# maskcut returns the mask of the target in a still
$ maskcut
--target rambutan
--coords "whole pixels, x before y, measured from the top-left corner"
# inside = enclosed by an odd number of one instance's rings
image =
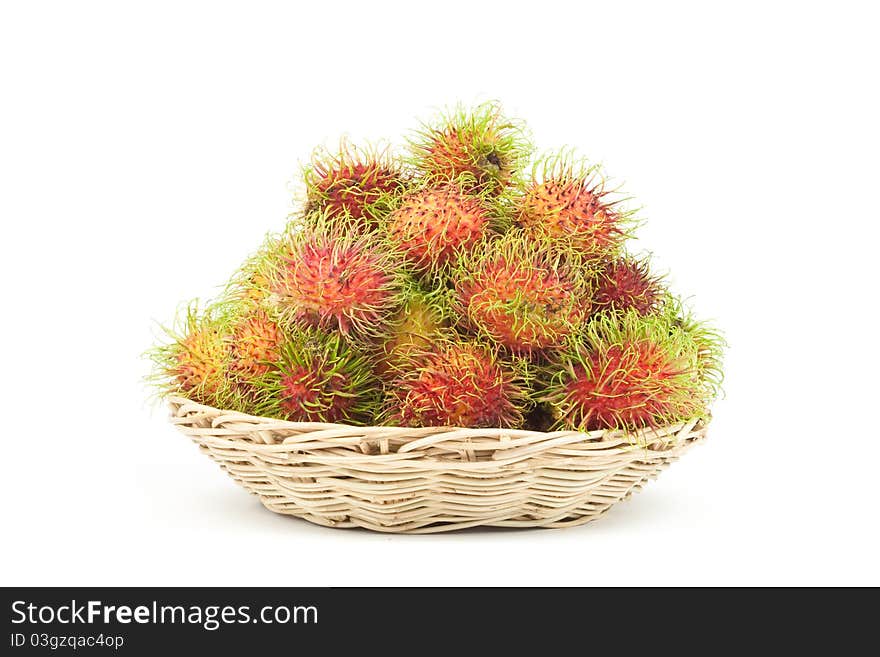
[[[235,272],[225,286],[222,296],[225,305],[233,304],[237,306],[258,307],[267,311],[274,311],[274,300],[271,296],[269,273],[272,269],[270,264],[274,258],[279,258],[282,251],[281,238],[277,233],[269,233],[256,251],[250,255]]]
[[[343,140],[337,151],[332,152],[324,148],[315,149],[309,164],[304,168],[304,178],[307,190],[307,211],[324,211],[329,216],[349,215],[356,220],[372,221],[385,212],[390,198],[399,193],[406,187],[406,178],[400,166],[391,155],[387,147],[379,149],[359,148]]]
[[[399,256],[372,232],[359,230],[350,219],[330,218],[323,214],[307,217],[303,223],[291,226],[280,241],[275,253],[264,258],[264,274],[269,282],[270,295],[285,323],[340,330],[345,335],[360,338],[378,335],[399,305],[404,272]]]
[[[720,393],[723,379],[722,361],[724,349],[727,345],[723,335],[708,323],[697,319],[689,308],[682,300],[667,293],[662,303],[662,313],[673,330],[681,330],[693,340],[697,348],[697,361],[699,372],[699,378],[706,386],[713,397]]]
[[[457,339],[438,340],[431,348],[410,356],[408,365],[400,376],[388,387],[385,415],[389,423],[405,426],[443,426],[516,428],[523,423],[523,411],[529,402],[522,374],[510,363],[501,358],[496,348]]]
[[[512,183],[531,153],[531,146],[523,124],[504,117],[497,103],[489,102],[477,106],[469,111],[460,106],[441,115],[435,123],[423,126],[410,141],[413,166],[430,179],[457,180],[468,188],[498,194]]]
[[[280,325],[263,310],[258,308],[253,308],[236,318],[231,328],[231,352],[233,373],[247,382],[268,372],[280,358],[280,350],[286,339],[284,332]]]
[[[226,396],[229,382],[231,344],[230,337],[223,329],[223,322],[217,307],[209,307],[201,312],[196,301],[188,305],[174,328],[164,329],[170,341],[151,350],[149,354],[154,363],[154,372],[151,378],[165,393],[180,393],[205,404],[221,406]]]
[[[664,292],[660,279],[651,275],[647,260],[640,260],[630,257],[623,257],[607,261],[598,274],[592,302],[594,312],[606,311],[623,312],[632,309],[642,315],[648,314],[656,309],[662,300]]]
[[[445,289],[423,290],[417,283],[410,281],[405,287],[402,304],[387,328],[387,336],[381,344],[381,348],[376,360],[376,372],[384,378],[389,376],[410,356],[417,351],[428,349],[432,343],[450,324],[450,312]]]
[[[589,272],[576,255],[554,247],[546,242],[533,241],[519,232],[510,232],[501,237],[486,241],[461,261],[453,274],[455,306],[467,327],[487,337],[516,355],[537,357],[558,346],[584,322],[590,311],[590,285]]]
[[[259,382],[261,393],[254,404],[257,414],[294,421],[362,424],[369,421],[376,408],[379,386],[372,376],[370,361],[356,348],[351,345],[338,333],[330,333],[314,328],[293,328],[289,339],[281,346],[279,364],[267,372]]]
[[[614,191],[606,188],[606,182],[598,167],[574,160],[568,152],[544,157],[535,164],[531,180],[526,186],[519,202],[516,221],[529,235],[565,240],[588,257],[595,258],[611,256],[619,251],[633,222],[632,212],[625,211],[621,206],[626,198],[612,198]]]
[[[583,334],[569,341],[568,349],[545,368],[545,393],[541,400],[552,405],[559,427],[578,430],[617,429],[634,429],[660,426],[703,415],[714,392],[700,374],[698,359],[699,348],[693,337],[662,315],[642,316],[633,310],[621,315],[597,315],[586,327]]]
[[[437,272],[452,264],[461,252],[471,247],[492,230],[492,221],[488,210],[481,200],[465,193],[456,185],[447,183],[436,187],[425,188],[404,198],[400,204],[390,215],[385,229],[392,243],[402,251],[409,263],[421,272]]]

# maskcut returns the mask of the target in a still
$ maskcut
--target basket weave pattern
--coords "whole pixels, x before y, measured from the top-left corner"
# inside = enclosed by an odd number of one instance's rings
[[[563,527],[584,524],[603,515],[613,504],[628,497],[706,435],[706,423],[695,420],[627,435],[620,431],[556,432],[498,429],[367,427],[282,421],[216,409],[176,397],[171,399],[172,421],[236,481],[257,496],[268,509],[330,527],[361,527],[381,532],[422,533],[457,530],[480,525],[514,527]]]

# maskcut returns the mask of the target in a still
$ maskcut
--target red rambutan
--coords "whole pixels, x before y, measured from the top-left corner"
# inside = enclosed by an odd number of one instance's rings
[[[496,349],[476,343],[448,339],[435,342],[429,351],[422,351],[411,356],[404,372],[388,389],[386,401],[386,419],[393,424],[408,426],[442,426],[515,428],[523,423],[523,414],[528,398],[521,374],[509,363],[501,359]]]
[[[488,210],[478,198],[467,195],[454,184],[444,184],[437,187],[423,189],[404,198],[399,206],[388,217],[386,231],[391,241],[400,249],[411,264],[421,271],[437,271],[451,264],[462,251],[474,245],[492,228]]]
[[[403,270],[397,253],[389,249],[374,233],[358,230],[350,220],[332,219],[319,215],[292,227],[280,241],[275,253],[265,258],[264,266],[271,296],[286,323],[339,330],[344,334],[356,337],[366,337],[378,335],[399,305],[403,276]]]
[[[698,346],[691,336],[661,315],[642,316],[633,310],[623,315],[599,315],[588,324],[583,335],[570,341],[569,349],[545,368],[546,391],[542,400],[553,407],[559,426],[575,430],[630,429],[661,426],[705,414],[707,401],[713,394],[700,374],[698,360]]]
[[[348,215],[357,220],[374,220],[386,210],[389,198],[403,191],[406,185],[406,179],[398,163],[390,156],[387,148],[379,150],[357,148],[343,139],[337,152],[318,149],[314,152],[310,164],[306,166],[304,174],[307,190],[308,211],[323,211],[329,216]]]
[[[535,165],[531,182],[527,185],[519,203],[516,221],[528,234],[564,240],[587,257],[597,258],[615,254],[628,236],[627,229],[632,222],[632,213],[624,211],[619,205],[626,199],[611,200],[612,190],[606,189],[604,180],[597,167],[575,162],[567,153],[544,158]]]
[[[373,378],[370,363],[359,350],[347,343],[341,335],[312,328],[296,328],[291,331],[290,339],[281,346],[278,365],[267,372],[258,383],[262,388],[255,405],[257,414],[294,421],[362,424],[370,420],[376,408],[378,384]]]
[[[516,231],[499,238],[485,241],[472,253],[463,259],[454,273],[454,302],[466,325],[517,355],[536,356],[562,345],[565,339],[583,323],[590,310],[588,272],[573,254],[554,249],[546,243],[532,241]]]
[[[632,309],[642,315],[648,314],[656,309],[660,303],[664,293],[663,288],[658,278],[651,275],[647,260],[637,260],[629,257],[615,259],[607,262],[598,274],[596,281],[596,288],[592,299],[594,312],[604,311],[623,312]]]

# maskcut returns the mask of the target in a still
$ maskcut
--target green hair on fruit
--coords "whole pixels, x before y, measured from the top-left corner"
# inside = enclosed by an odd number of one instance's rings
[[[519,173],[531,154],[532,146],[523,123],[505,118],[498,103],[486,102],[468,110],[460,105],[442,113],[436,121],[425,125],[410,138],[411,165],[427,179],[459,180],[465,187],[497,195],[517,182]]]
[[[515,355],[539,358],[548,351],[562,346],[567,336],[575,332],[586,319],[590,310],[592,272],[576,253],[544,241],[533,240],[519,231],[512,231],[502,236],[487,240],[461,260],[452,277],[454,289],[454,304],[466,326],[503,347]]]
[[[324,212],[329,216],[347,215],[358,221],[372,222],[386,213],[390,200],[404,190],[408,185],[407,177],[397,159],[392,156],[388,147],[372,148],[360,148],[343,139],[335,152],[322,147],[315,150],[309,163],[305,166],[303,175],[306,186],[307,212]]]
[[[708,414],[708,404],[716,393],[715,387],[703,377],[699,359],[700,347],[693,334],[678,326],[669,314],[641,315],[632,310],[622,315],[601,314],[593,318],[581,333],[570,339],[566,349],[543,368],[544,392],[539,400],[552,406],[559,428],[580,430],[617,429],[631,430],[673,423]]]
[[[384,419],[391,424],[417,427],[432,426],[492,427],[515,428],[522,425],[529,398],[524,372],[513,363],[503,358],[497,348],[452,336],[437,340],[429,348],[410,354],[401,373],[388,388],[385,406]]]
[[[628,199],[621,197],[612,189],[608,189],[606,180],[599,167],[575,158],[569,150],[544,156],[533,165],[531,180],[525,185],[520,197],[515,222],[531,236],[550,238],[567,242],[591,258],[612,257],[618,253],[624,241],[628,238],[635,223],[632,211],[624,209],[623,205]]]
[[[289,340],[281,346],[279,363],[256,381],[259,391],[254,407],[256,414],[294,421],[364,424],[370,421],[377,408],[379,388],[372,372],[371,363],[361,350],[347,342],[340,333],[310,328],[293,328]]]

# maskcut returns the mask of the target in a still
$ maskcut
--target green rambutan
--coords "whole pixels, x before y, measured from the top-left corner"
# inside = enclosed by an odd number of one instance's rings
[[[257,307],[274,314],[274,300],[271,296],[269,273],[271,269],[270,264],[274,258],[278,257],[281,250],[281,237],[276,233],[269,233],[256,251],[251,254],[233,274],[227,283],[222,294],[223,303],[228,307],[233,306]]]
[[[723,352],[727,344],[722,334],[708,323],[697,319],[691,311],[682,300],[667,293],[662,303],[662,313],[674,330],[680,330],[684,332],[693,340],[697,347],[697,361],[699,372],[699,377],[711,391],[713,397],[720,393],[723,380],[723,372],[722,368]]]
[[[708,403],[715,394],[714,388],[702,375],[698,359],[699,347],[693,336],[679,327],[665,315],[642,316],[633,310],[621,315],[602,314],[593,318],[582,333],[569,341],[568,348],[546,367],[544,373],[545,391],[540,401],[551,404],[559,427],[578,430],[631,429],[660,426],[707,414]]]
[[[435,341],[431,348],[410,355],[406,366],[387,389],[385,419],[392,424],[406,426],[440,426],[517,428],[523,423],[523,412],[528,404],[528,395],[523,374],[511,363],[501,358],[496,348],[455,338]]]
[[[519,356],[539,356],[558,346],[584,322],[590,311],[590,271],[576,254],[557,248],[546,242],[534,241],[517,231],[482,243],[462,260],[453,274],[454,303],[466,326]]]
[[[399,206],[389,215],[385,230],[393,244],[401,250],[408,262],[421,272],[437,272],[453,264],[462,251],[470,248],[493,229],[493,220],[488,209],[479,198],[465,194],[457,184],[445,183],[435,187],[424,188],[403,198]]]
[[[390,199],[404,190],[407,184],[405,176],[398,162],[391,156],[387,147],[381,149],[359,148],[343,140],[335,153],[323,148],[315,149],[310,162],[304,169],[304,178],[307,190],[307,211],[324,211],[329,216],[347,215],[356,220],[371,221],[385,213]]]
[[[404,301],[387,328],[387,336],[381,344],[381,348],[376,360],[376,372],[385,379],[393,372],[409,357],[420,350],[428,349],[434,340],[446,329],[450,326],[450,310],[445,289],[424,290],[414,282],[410,282],[404,287]]]
[[[651,276],[647,259],[640,260],[630,257],[620,257],[606,262],[598,274],[592,301],[594,312],[606,311],[623,312],[632,309],[642,315],[646,315],[657,309],[664,295],[664,290],[659,278]]]
[[[292,329],[289,340],[281,346],[278,364],[267,372],[257,381],[260,391],[254,405],[257,414],[295,421],[362,424],[371,420],[377,406],[379,385],[373,377],[369,360],[355,347],[346,342],[342,335],[308,327]]]
[[[515,222],[531,235],[564,240],[592,259],[615,255],[629,235],[628,231],[633,221],[632,213],[620,207],[626,198],[610,199],[615,190],[606,189],[606,182],[598,167],[574,160],[568,152],[543,157],[534,165],[531,181],[526,185],[520,200]]]
[[[267,279],[270,298],[285,323],[338,330],[347,336],[361,338],[379,335],[399,305],[404,274],[401,258],[373,232],[360,230],[349,218],[330,218],[321,214],[307,216],[302,223],[293,224],[279,242],[275,252],[264,258],[261,274]]]
[[[231,346],[230,336],[224,330],[224,322],[218,307],[210,307],[200,312],[197,301],[188,304],[182,316],[177,320],[175,328],[164,329],[170,341],[148,352],[155,366],[151,380],[166,394],[178,393],[205,404],[219,406],[228,395]]]
[[[493,101],[478,105],[470,111],[460,106],[442,114],[435,123],[423,126],[410,141],[412,156],[411,164],[429,179],[457,180],[467,188],[497,194],[512,184],[530,156],[532,148],[524,126],[520,123],[504,117],[498,104]]]

